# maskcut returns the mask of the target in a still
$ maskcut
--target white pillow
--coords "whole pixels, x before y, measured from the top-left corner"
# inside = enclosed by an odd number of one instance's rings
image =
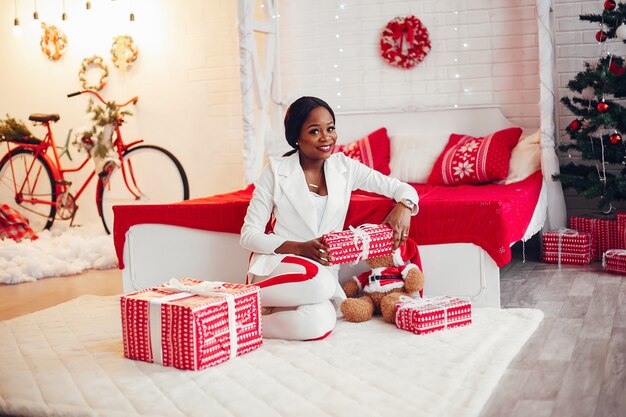
[[[435,162],[445,147],[449,139],[449,133],[435,132],[426,132],[417,134],[400,134],[390,136],[390,176],[394,177],[402,181],[412,183],[426,183]]]
[[[521,139],[512,151],[509,166],[509,171],[507,177],[503,183],[508,184],[520,181],[526,178],[533,173],[541,169],[541,154],[540,141],[541,133],[539,130]]]

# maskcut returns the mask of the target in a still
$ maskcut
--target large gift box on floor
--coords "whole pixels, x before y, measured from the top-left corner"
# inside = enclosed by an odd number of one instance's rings
[[[430,333],[448,328],[461,327],[471,324],[471,303],[469,299],[449,296],[442,296],[424,299],[418,298],[413,298],[402,296],[396,307],[395,315],[396,327],[418,334],[425,334]]]
[[[125,357],[188,370],[199,370],[216,365],[257,348],[262,345],[259,286],[194,280],[186,278],[172,280],[160,286],[121,296],[122,329]]]
[[[612,249],[605,252],[603,256],[603,265],[604,269],[608,272],[612,272],[617,273],[622,275],[626,275],[626,249]]]
[[[329,248],[329,252],[334,258],[333,264],[342,264],[361,260],[389,255],[393,253],[393,231],[389,225],[385,224],[381,225],[364,225],[339,232],[333,232],[323,235],[323,243]]]
[[[544,233],[542,239],[542,260],[547,263],[580,264],[589,264],[592,260],[592,255],[593,239],[591,234],[569,229],[549,232]]]

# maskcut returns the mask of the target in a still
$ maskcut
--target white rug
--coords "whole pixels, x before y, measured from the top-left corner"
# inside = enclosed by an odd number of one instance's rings
[[[24,240],[19,243],[9,239],[0,240],[0,283],[13,284],[53,276],[63,276],[77,274],[89,269],[108,269],[117,267],[117,262],[112,235],[107,235],[101,223],[69,228],[65,223],[57,226],[55,222],[52,231],[47,230],[38,233],[39,238],[33,241]]]
[[[261,348],[213,368],[198,372],[178,370],[123,358],[118,297],[84,296],[59,306],[0,323],[0,412],[21,416],[246,416],[429,416],[477,416],[508,365],[543,319],[542,311],[526,309],[476,309],[472,326],[421,336],[400,330],[378,319],[359,325],[341,321],[328,339],[315,342],[293,342],[266,340]]]

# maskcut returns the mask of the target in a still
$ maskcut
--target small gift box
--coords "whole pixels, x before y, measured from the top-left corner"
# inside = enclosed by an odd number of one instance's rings
[[[599,228],[598,219],[589,218],[576,216],[571,216],[569,220],[569,227],[580,232],[584,233],[588,233],[592,236],[591,255],[591,261],[598,260],[601,254],[598,250],[599,232]]]
[[[366,224],[356,228],[350,227],[350,229],[339,232],[332,232],[322,236],[323,242],[329,249],[329,253],[334,257],[333,264],[342,264],[351,262],[355,263],[361,260],[389,255],[393,253],[393,232],[390,226],[386,224],[380,225]]]
[[[409,331],[417,334],[425,334],[449,328],[466,326],[471,324],[471,303],[469,299],[449,296],[442,296],[425,299],[401,296],[399,302],[396,306],[395,315],[396,326],[401,329]]]
[[[603,255],[603,260],[602,264],[604,269],[608,272],[611,272],[623,275],[626,275],[626,249],[612,249],[607,251]]]
[[[587,264],[591,262],[592,256],[593,239],[591,233],[585,233],[570,229],[561,229],[561,230],[544,233],[542,239],[542,260],[547,263],[570,264]]]
[[[616,244],[613,249],[626,249],[626,212],[618,212],[616,215],[616,219],[617,223]]]
[[[262,345],[259,286],[195,280],[187,278],[174,279],[163,285],[121,296],[122,331],[125,357],[188,370],[199,370],[216,365],[257,348]]]

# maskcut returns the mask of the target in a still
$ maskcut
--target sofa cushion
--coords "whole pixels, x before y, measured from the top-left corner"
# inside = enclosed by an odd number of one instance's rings
[[[541,169],[541,154],[540,141],[541,133],[539,130],[521,139],[512,151],[509,166],[509,171],[507,177],[502,183],[509,184],[523,180],[535,172]]]
[[[390,175],[390,146],[389,139],[386,128],[381,128],[354,142],[348,144],[335,146],[333,153],[342,152],[351,158],[359,161],[373,169],[378,171],[385,175]]]
[[[390,164],[391,176],[405,182],[425,184],[427,180],[435,162],[445,147],[448,135],[445,133],[425,132],[417,134],[399,134],[390,136],[391,157]]]
[[[516,145],[522,132],[521,128],[508,128],[483,137],[474,137],[467,135],[451,134],[448,142],[445,148],[438,158],[428,179],[428,184],[439,185],[483,184],[505,179],[509,170],[509,163],[512,150]]]

